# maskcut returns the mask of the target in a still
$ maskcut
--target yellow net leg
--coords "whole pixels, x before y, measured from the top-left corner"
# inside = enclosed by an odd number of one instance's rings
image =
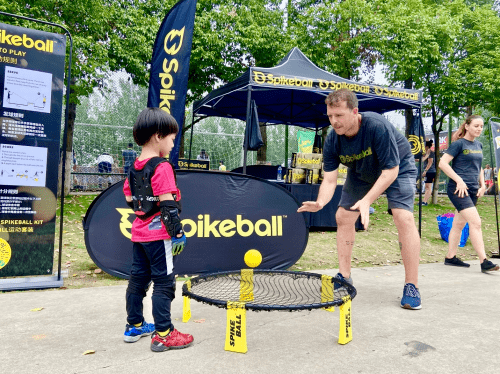
[[[182,322],[187,323],[190,319],[191,317],[190,300],[191,299],[186,296],[184,296],[183,299],[183,313]]]
[[[327,275],[322,275],[321,278],[321,301],[322,303],[326,302],[330,302],[334,300],[334,288],[332,280],[332,277]],[[323,308],[323,310],[325,310],[330,312],[334,312],[336,308],[332,307]]]
[[[346,296],[343,298],[344,302],[340,307],[339,337],[338,344],[345,344],[349,343],[352,339],[352,332],[351,309],[351,300],[349,296]]]
[[[243,269],[241,270],[240,293],[240,301],[245,302],[252,301],[254,300],[253,287],[253,269]]]
[[[183,313],[182,322],[186,323],[190,320],[191,316],[190,302],[190,298],[186,296],[184,296],[183,299]],[[186,283],[188,291],[191,291],[191,282],[189,279]]]
[[[247,353],[246,327],[246,314],[245,303],[241,302],[235,302],[227,301],[227,322],[225,346],[225,350],[240,353]]]

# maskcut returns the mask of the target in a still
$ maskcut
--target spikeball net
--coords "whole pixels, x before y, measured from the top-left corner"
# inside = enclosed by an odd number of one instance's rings
[[[190,280],[190,291],[187,282],[183,286],[183,295],[200,302],[227,309],[227,301],[245,301],[245,309],[257,311],[288,310],[287,311],[309,310],[342,305],[345,301],[344,297],[349,296],[352,300],[356,294],[356,289],[347,282],[335,278],[313,273],[269,270],[244,270],[236,272],[220,272],[194,278]]]
[[[240,271],[219,272],[196,277],[185,282],[182,289],[184,300],[183,322],[187,322],[191,318],[190,299],[227,309],[226,350],[243,353],[247,352],[246,339],[246,310],[259,311],[294,311],[318,309],[333,311],[336,306],[340,307],[340,319],[339,344],[345,344],[352,340],[351,321],[351,300],[355,297],[357,292],[355,288],[344,280],[325,275],[312,273],[272,270],[244,269]]]

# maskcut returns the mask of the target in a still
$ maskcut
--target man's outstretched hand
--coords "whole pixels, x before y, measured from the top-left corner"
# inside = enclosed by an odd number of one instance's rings
[[[324,206],[315,201],[307,201],[303,202],[301,207],[296,211],[298,212],[316,212],[322,209],[323,207]]]

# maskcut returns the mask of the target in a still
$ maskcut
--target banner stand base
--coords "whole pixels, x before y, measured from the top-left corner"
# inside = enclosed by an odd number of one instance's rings
[[[37,289],[58,288],[63,287],[63,278],[60,279],[56,276],[42,276],[38,277],[28,277],[8,278],[0,279],[0,291],[5,291]]]

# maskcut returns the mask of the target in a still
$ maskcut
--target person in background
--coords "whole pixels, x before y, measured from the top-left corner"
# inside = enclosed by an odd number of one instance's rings
[[[103,152],[98,158],[97,160],[98,170],[99,173],[111,173],[113,164],[114,162],[113,158],[109,153],[105,152]]]
[[[133,143],[129,143],[127,149],[122,151],[123,165],[123,172],[128,175],[128,171],[135,161],[137,157],[137,153],[133,148]]]
[[[101,173],[111,173],[112,171],[112,167],[114,162],[113,158],[109,153],[105,152],[104,152],[97,158],[98,172]],[[101,176],[99,176],[98,179],[99,184],[99,188],[103,188],[103,184],[104,178]],[[109,176],[107,177],[108,183],[108,188],[111,184],[111,177]]]
[[[499,266],[489,261],[486,257],[481,226],[481,220],[476,206],[478,198],[482,197],[486,189],[483,170],[481,166],[483,157],[482,145],[476,138],[480,137],[484,124],[482,117],[478,115],[473,115],[466,118],[452,137],[452,142],[441,158],[439,167],[449,178],[447,193],[456,210],[448,240],[449,248],[444,263],[453,266],[467,267],[471,265],[464,262],[456,256],[462,230],[467,222],[469,226],[469,234],[473,247],[478,255],[482,272],[486,272],[498,270]]]
[[[209,157],[205,150],[206,149],[201,149],[200,153],[197,157],[197,160],[209,160]]]
[[[423,171],[423,177],[425,177],[425,192],[422,205],[426,206],[428,205],[428,201],[432,194],[432,187],[435,180],[436,173],[435,162],[436,158],[435,157],[435,152],[431,150],[433,142],[434,141],[430,140],[425,143],[426,154],[423,158],[424,161],[428,161],[424,164],[426,165]]]
[[[220,160],[219,163],[219,171],[226,171],[226,166],[224,164],[223,160]]]
[[[493,179],[493,170],[488,163],[485,167],[484,172],[484,176],[486,188],[486,190],[485,194],[490,194],[491,191],[494,184]]]

